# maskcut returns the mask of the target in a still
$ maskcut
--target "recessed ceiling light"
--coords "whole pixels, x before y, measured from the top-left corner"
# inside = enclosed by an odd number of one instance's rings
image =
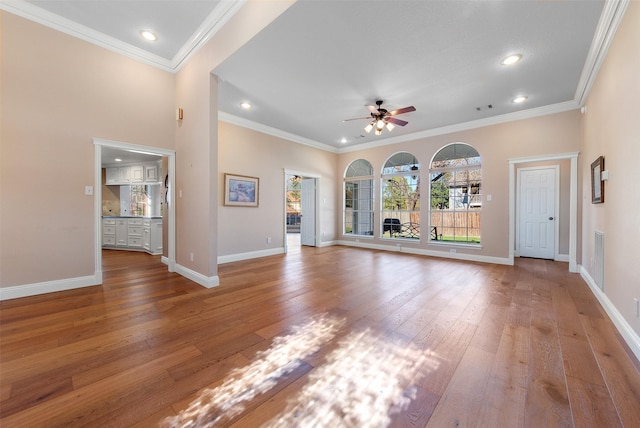
[[[522,59],[522,55],[520,54],[515,54],[507,56],[501,62],[502,65],[510,65],[514,64],[518,62]]]
[[[512,99],[512,102],[518,104],[525,102],[528,98],[528,97],[521,95],[519,95]]]
[[[140,33],[141,36],[146,40],[151,41],[155,41],[157,40],[157,36],[152,31],[148,30],[142,30]]]
[[[343,138],[339,141],[342,143],[347,143],[347,141],[346,137],[341,137]]]
[[[242,108],[246,110],[248,110],[252,108],[252,105],[248,102],[242,102],[241,105]]]
[[[117,162],[122,162],[122,159],[120,158],[115,158],[114,161]]]

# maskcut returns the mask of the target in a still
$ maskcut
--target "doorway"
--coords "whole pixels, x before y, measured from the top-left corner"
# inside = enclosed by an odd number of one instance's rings
[[[299,251],[301,246],[318,246],[318,239],[317,234],[318,224],[317,199],[319,194],[318,189],[319,178],[310,174],[292,171],[285,171],[285,252]]]
[[[518,179],[516,245],[519,256],[555,260],[557,254],[559,235],[558,231],[559,225],[559,166],[547,166],[520,168],[516,171]]]
[[[95,152],[94,166],[95,174],[94,196],[95,236],[95,276],[102,284],[102,165],[103,161],[102,154],[103,150],[112,152],[117,151],[129,152],[167,158],[167,171],[163,171],[163,177],[168,176],[165,182],[167,191],[164,196],[166,213],[163,217],[167,223],[166,234],[166,251],[162,257],[162,262],[167,265],[170,272],[174,272],[176,263],[175,248],[175,210],[172,205],[175,198],[175,150],[138,145],[94,138]]]

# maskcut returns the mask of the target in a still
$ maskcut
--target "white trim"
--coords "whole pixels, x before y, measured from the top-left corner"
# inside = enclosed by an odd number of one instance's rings
[[[588,285],[595,296],[598,300],[629,347],[639,361],[640,361],[640,336],[635,332],[631,326],[619,312],[613,303],[609,300],[607,296],[596,284],[594,280],[583,266],[579,266],[579,271],[581,276]]]
[[[557,163],[556,165],[534,166],[533,167],[517,168],[517,184],[519,189],[521,182],[521,172],[526,171],[549,169],[554,170],[555,179],[554,182],[555,192],[554,205],[554,218],[556,219],[554,222],[554,260],[557,260],[559,253],[559,246],[560,198],[560,167]],[[521,219],[520,204],[516,204],[516,208],[515,212],[516,218],[515,222],[516,226],[515,235],[515,255],[519,257],[520,241],[520,223]],[[521,192],[517,191],[517,195]]]
[[[179,71],[181,67],[209,41],[245,4],[247,0],[221,0],[219,3],[171,60],[171,67],[174,72]]]
[[[466,253],[455,253],[430,250],[412,247],[403,247],[401,243],[396,243],[392,246],[387,245],[373,244],[366,242],[360,242],[344,240],[340,240],[335,243],[340,245],[379,250],[386,251],[397,252],[418,255],[443,258],[477,262],[498,264],[505,265],[513,265],[513,261],[508,258],[500,257],[477,255]]]
[[[610,45],[620,24],[630,0],[606,0],[605,4],[590,47],[580,79],[578,83],[574,98],[580,106],[584,105],[599,71],[608,51]]]
[[[97,271],[95,275],[58,280],[47,281],[38,283],[15,286],[5,287],[0,288],[0,301],[37,295],[62,291],[98,285],[102,284],[102,273]]]
[[[169,60],[160,56],[134,46],[58,15],[33,5],[23,0],[3,0],[0,4],[0,8],[19,16],[79,39],[128,57],[135,60],[158,68],[170,72],[174,72]]]
[[[494,125],[521,120],[578,109],[580,107],[574,100],[564,102],[505,114],[466,122],[427,130],[419,132],[378,140],[374,142],[360,144],[338,149],[337,153],[344,153],[374,148],[399,143],[413,141],[418,139],[431,137],[484,127]]]
[[[77,38],[141,62],[174,74],[223,27],[243,6],[247,0],[221,0],[187,41],[174,56],[171,60],[120,40],[43,9],[23,0],[3,0],[0,4],[0,8],[6,11]]]
[[[276,248],[235,254],[220,256],[218,256],[217,261],[218,264],[222,264],[240,261],[275,255],[281,254],[285,253],[285,247],[278,247]]]
[[[554,261],[563,262],[569,262],[569,255],[567,254],[556,254]]]
[[[159,155],[168,157],[169,188],[170,192],[169,196],[171,203],[169,210],[167,230],[167,253],[168,257],[167,262],[169,272],[174,272],[176,263],[176,238],[175,187],[175,150],[133,144],[94,137],[93,142],[95,147],[94,166],[95,175],[94,178],[94,215],[95,219],[94,228],[95,244],[94,242],[95,262],[95,276],[99,275],[102,279],[102,239],[101,234],[102,206],[101,202],[102,198],[102,176],[101,147],[108,147],[125,150],[134,150],[143,151]]]
[[[237,116],[222,111],[218,111],[218,120],[238,126],[266,134],[304,145],[327,151],[333,153],[339,153],[340,151],[335,147],[322,143],[294,134],[275,128],[265,125]]]
[[[577,160],[580,152],[570,152],[566,153],[509,159],[509,258],[513,264],[515,248],[515,165],[519,163],[529,163],[553,160],[571,159],[570,178],[570,214],[569,237],[569,272],[578,272],[577,267],[577,229],[578,225],[577,210],[578,199],[577,190],[578,177]]]
[[[206,288],[210,288],[215,287],[220,285],[219,276],[214,276],[208,277],[190,269],[176,263],[174,266],[175,272]]]

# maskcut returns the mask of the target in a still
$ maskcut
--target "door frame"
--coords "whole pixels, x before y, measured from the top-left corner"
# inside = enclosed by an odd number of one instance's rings
[[[529,167],[517,168],[516,195],[516,221],[515,240],[514,257],[520,257],[520,238],[521,202],[522,196],[520,191],[521,179],[521,173],[524,171],[550,169],[554,170],[555,176],[554,185],[555,189],[554,206],[554,255],[553,253],[554,260],[559,260],[559,226],[560,216],[559,212],[560,198],[560,190],[559,186],[560,182],[560,165],[555,165],[535,166]]]
[[[93,138],[93,142],[95,147],[94,166],[95,175],[94,178],[94,214],[95,222],[94,226],[95,240],[95,273],[100,285],[102,282],[102,221],[102,147],[109,147],[117,149],[142,151],[159,156],[167,156],[168,160],[169,190],[167,197],[170,207],[168,214],[167,239],[167,256],[162,256],[163,263],[167,264],[169,272],[174,272],[176,267],[176,223],[175,200],[175,150],[148,146],[139,145],[99,138]]]
[[[569,214],[570,218],[569,233],[569,271],[576,273],[580,271],[577,262],[577,229],[578,223],[577,218],[578,196],[578,168],[577,164],[579,152],[570,152],[570,153],[509,159],[509,258],[510,264],[514,264],[515,246],[515,233],[516,221],[515,216],[516,206],[516,200],[515,196],[516,188],[516,164],[546,161],[569,159],[571,163],[570,168],[570,192],[569,197],[570,201]]]
[[[297,170],[283,169],[283,186],[284,190],[283,205],[283,216],[282,223],[284,227],[283,233],[284,253],[288,252],[287,234],[286,227],[286,208],[287,204],[286,200],[287,184],[287,176],[296,175],[308,179],[314,179],[315,185],[315,208],[314,243],[315,247],[319,247],[321,243],[320,238],[321,234],[319,233],[320,227],[320,212],[319,208],[320,204],[320,175],[315,173],[311,173]]]

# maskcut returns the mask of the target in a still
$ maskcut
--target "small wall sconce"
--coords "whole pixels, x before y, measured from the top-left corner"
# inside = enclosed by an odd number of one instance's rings
[[[179,121],[183,120],[183,110],[182,108],[178,108],[176,111],[176,120]]]

